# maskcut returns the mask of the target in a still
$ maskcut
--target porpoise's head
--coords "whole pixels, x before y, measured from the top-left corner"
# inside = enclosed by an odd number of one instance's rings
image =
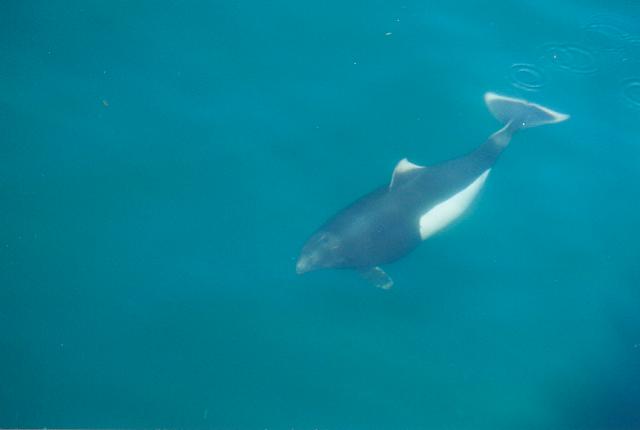
[[[315,270],[326,268],[336,268],[342,265],[344,258],[341,254],[341,240],[335,235],[331,233],[323,231],[319,231],[312,236],[305,244],[298,259],[296,266],[296,273],[301,274]]]

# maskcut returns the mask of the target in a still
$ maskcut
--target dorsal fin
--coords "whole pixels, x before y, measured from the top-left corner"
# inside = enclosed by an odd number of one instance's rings
[[[424,169],[424,166],[420,166],[410,162],[406,157],[398,162],[393,172],[392,177],[389,188],[392,188],[403,182],[408,178],[411,178],[413,173],[415,173],[417,170]]]

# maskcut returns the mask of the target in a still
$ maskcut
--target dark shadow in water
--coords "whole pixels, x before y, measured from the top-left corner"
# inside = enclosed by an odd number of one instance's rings
[[[618,346],[610,361],[602,364],[580,380],[574,379],[554,388],[554,399],[564,412],[568,427],[582,429],[597,429],[636,430],[640,428],[640,322],[635,309],[640,299],[640,292],[634,295],[612,299],[618,302],[608,304],[608,319],[613,340],[612,344]]]

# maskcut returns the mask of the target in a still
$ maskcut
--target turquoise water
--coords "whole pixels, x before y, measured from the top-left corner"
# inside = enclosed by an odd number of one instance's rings
[[[16,1],[1,2],[0,97],[0,193],[0,427],[164,427],[230,429],[640,429],[640,296],[638,167],[640,160],[640,3],[629,1],[608,2],[326,1]],[[468,152],[499,127],[483,105],[482,95],[489,90],[536,101],[573,116],[569,122],[520,132],[492,172],[478,200],[461,221],[425,243],[405,259],[384,268],[396,281],[389,292],[373,288],[352,272],[332,271],[295,275],[295,259],[305,240],[327,217],[362,194],[389,181],[394,164],[403,157],[429,165]]]

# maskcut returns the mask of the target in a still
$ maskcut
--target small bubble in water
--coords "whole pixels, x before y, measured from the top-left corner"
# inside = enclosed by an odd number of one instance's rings
[[[510,70],[510,80],[513,86],[528,91],[534,91],[538,90],[546,84],[546,78],[542,70],[541,70],[536,66],[532,64],[520,63],[511,65]]]

